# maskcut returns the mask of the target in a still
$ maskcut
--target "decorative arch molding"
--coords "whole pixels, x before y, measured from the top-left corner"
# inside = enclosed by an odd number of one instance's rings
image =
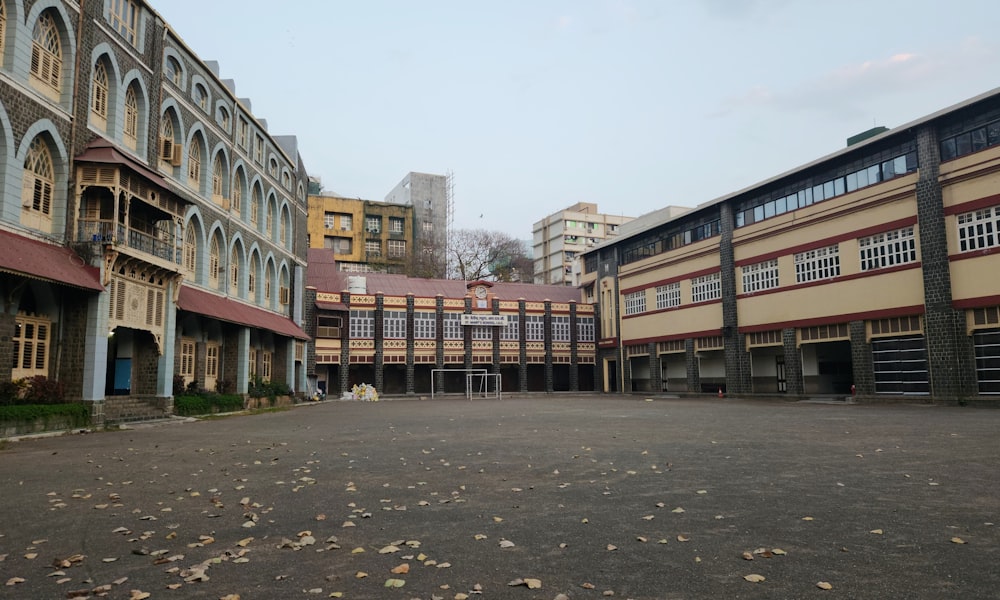
[[[52,227],[51,232],[43,232],[59,238],[63,237],[67,212],[67,196],[69,172],[69,158],[67,150],[54,123],[48,119],[42,119],[32,124],[26,131],[14,156],[14,168],[10,172],[6,187],[20,191],[23,186],[24,171],[23,166],[32,142],[39,136],[44,136],[52,158],[54,183],[52,195],[51,217]],[[15,214],[20,215],[21,193],[9,195],[15,204]],[[19,216],[13,222],[19,222]]]
[[[63,53],[60,80],[60,99],[58,103],[62,108],[70,110],[74,87],[74,69],[77,45],[76,40],[75,28],[76,19],[68,14],[63,3],[56,0],[38,0],[31,7],[24,19],[26,38],[22,44],[26,42],[28,46],[25,52],[11,52],[17,56],[13,64],[15,74],[27,81],[29,77],[31,65],[31,50],[30,45],[35,24],[43,12],[51,9],[57,16],[55,23],[59,32],[62,52]],[[7,2],[8,7],[12,4],[19,4]]]
[[[180,69],[180,73],[179,77],[180,81],[178,85],[179,89],[183,90],[187,90],[187,68],[186,63],[179,52],[172,47],[165,45],[163,53],[164,55],[163,65],[167,65],[167,59],[172,58],[176,61]],[[166,79],[172,81],[168,78]]]
[[[12,189],[7,174],[19,173],[21,168],[16,161],[16,150],[11,123],[5,106],[0,102],[0,181],[7,182],[6,189]],[[16,221],[20,208],[20,198],[15,203],[11,198],[11,194],[5,193],[4,198],[8,200],[2,203],[0,210],[5,221]]]
[[[3,58],[2,65],[5,70],[27,77],[27,66],[22,69],[23,55],[15,50],[26,43],[30,44],[31,36],[31,31],[26,29],[22,2],[5,2],[5,8],[7,12],[7,19],[3,42]]]
[[[152,334],[156,343],[158,353],[162,355],[167,318],[166,313],[171,304],[166,297],[171,283],[176,283],[174,289],[179,290],[180,275],[138,259],[115,253],[109,253],[105,259],[105,277],[108,282],[109,300],[109,328],[113,329],[119,326],[146,331]]]
[[[147,84],[139,69],[131,69],[122,76],[121,90],[116,99],[117,107],[116,113],[122,117],[116,119],[115,125],[117,133],[116,140],[120,137],[124,127],[124,107],[127,90],[131,87],[136,88],[136,99],[138,104],[137,145],[135,152],[138,156],[145,158],[147,154],[146,150],[149,136],[150,112],[150,97]]]

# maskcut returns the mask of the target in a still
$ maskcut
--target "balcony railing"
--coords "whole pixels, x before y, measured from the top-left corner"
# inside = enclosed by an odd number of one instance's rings
[[[78,241],[118,244],[179,265],[181,261],[181,249],[171,242],[165,241],[147,233],[134,229],[128,228],[111,220],[88,220],[80,219],[78,226]]]

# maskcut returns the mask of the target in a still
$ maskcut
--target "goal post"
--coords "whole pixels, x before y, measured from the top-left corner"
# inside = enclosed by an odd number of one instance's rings
[[[487,368],[437,368],[431,370],[431,399],[434,399],[437,388],[436,383],[439,376],[443,376],[447,373],[465,374],[465,390],[466,398],[471,400],[474,394],[480,397],[501,397],[501,383],[500,374],[491,374]]]

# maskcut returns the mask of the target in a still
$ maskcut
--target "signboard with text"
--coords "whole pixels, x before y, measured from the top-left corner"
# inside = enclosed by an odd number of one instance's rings
[[[507,315],[481,314],[474,314],[462,314],[460,322],[462,326],[506,326],[508,323]]]

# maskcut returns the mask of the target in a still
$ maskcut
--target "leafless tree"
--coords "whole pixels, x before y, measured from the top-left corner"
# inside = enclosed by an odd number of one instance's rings
[[[452,269],[451,277],[467,281],[481,280],[494,281],[518,281],[531,282],[532,276],[531,260],[526,257],[523,242],[503,232],[475,229],[453,231],[449,238],[449,263]]]

